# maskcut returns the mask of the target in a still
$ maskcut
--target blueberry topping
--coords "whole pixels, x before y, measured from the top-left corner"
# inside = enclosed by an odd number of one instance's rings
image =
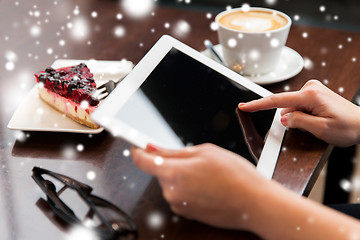
[[[41,73],[38,75],[38,79],[40,83],[41,82],[45,84],[47,78],[47,74],[45,73]]]
[[[45,72],[52,74],[56,73],[55,72],[55,69],[51,67],[49,67],[45,69]]]
[[[90,106],[96,106],[99,102],[99,100],[98,99],[91,96],[88,100]]]
[[[93,75],[84,63],[82,63],[76,66],[68,67],[57,69],[51,67],[44,69],[46,70],[35,75],[39,82],[44,83],[45,87],[57,93],[78,103],[84,100],[88,101],[90,106],[95,106],[99,103],[98,99],[97,99],[92,96],[94,91],[96,90],[96,85],[94,80]]]

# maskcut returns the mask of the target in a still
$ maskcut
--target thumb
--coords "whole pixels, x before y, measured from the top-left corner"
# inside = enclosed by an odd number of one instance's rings
[[[285,114],[285,115],[281,117],[281,123],[285,126],[291,128],[297,128],[302,130],[307,131],[318,137],[320,137],[322,129],[324,128],[324,118],[308,114],[301,111],[293,111],[295,112]]]

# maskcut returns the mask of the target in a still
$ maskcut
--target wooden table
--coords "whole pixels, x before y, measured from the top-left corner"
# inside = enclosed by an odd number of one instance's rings
[[[39,166],[71,176],[92,186],[95,194],[99,195],[119,206],[132,216],[139,228],[139,239],[258,239],[253,234],[243,232],[218,229],[196,222],[184,219],[173,214],[161,195],[161,189],[155,179],[137,169],[128,155],[129,144],[105,132],[96,135],[43,132],[26,132],[24,140],[19,140],[16,132],[7,129],[7,124],[21,100],[35,84],[32,74],[47,67],[57,58],[80,59],[119,60],[125,58],[136,64],[158,39],[162,34],[170,34],[199,51],[204,50],[203,40],[208,39],[217,44],[217,35],[210,27],[215,14],[209,19],[206,12],[200,12],[160,7],[155,8],[144,19],[131,19],[116,1],[79,0],[71,1],[1,1],[0,13],[3,20],[1,26],[1,76],[0,89],[1,93],[0,144],[0,231],[3,239],[65,239],[69,234],[69,229],[51,215],[48,207],[40,198],[45,196],[31,178],[31,170],[33,166]],[[265,87],[274,92],[297,90],[309,79],[318,79],[346,98],[351,99],[360,82],[358,75],[360,56],[360,34],[335,30],[293,25],[286,45],[298,51],[305,59],[307,68],[295,77],[283,82]],[[307,133],[291,129],[286,135],[275,172],[274,179],[298,194],[307,195],[330,151],[327,145]],[[71,35],[70,23],[82,17],[88,25],[88,33],[79,40],[74,40]],[[173,31],[179,21],[185,21],[190,25],[188,34],[178,36]],[[125,29],[125,35],[114,36],[114,29],[119,26]],[[83,145],[84,151],[75,151],[79,144]],[[152,226],[157,220],[162,220],[158,226]],[[60,40],[64,40],[63,44],[59,44]]]

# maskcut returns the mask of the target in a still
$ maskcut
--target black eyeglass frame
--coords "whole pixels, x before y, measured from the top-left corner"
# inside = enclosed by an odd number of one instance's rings
[[[138,234],[137,227],[133,221],[126,213],[116,206],[108,201],[95,195],[91,194],[93,188],[70,177],[42,168],[34,167],[32,170],[32,177],[46,195],[47,197],[47,201],[50,207],[55,214],[67,223],[79,225],[87,228],[84,224],[66,204],[60,199],[59,195],[67,188],[73,189],[89,207],[89,211],[87,215],[88,216],[95,214],[106,228],[92,228],[99,236],[105,239],[111,239],[118,237],[132,235],[136,239]],[[112,226],[98,210],[96,206],[105,207],[114,211],[121,215],[125,220],[130,229],[117,229]],[[56,179],[65,185],[60,191],[56,191],[55,185],[49,180],[44,179],[41,175],[46,174]]]

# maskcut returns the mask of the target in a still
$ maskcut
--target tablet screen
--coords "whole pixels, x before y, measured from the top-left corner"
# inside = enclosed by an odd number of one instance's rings
[[[255,147],[251,148],[252,143],[262,146],[263,140],[271,126],[276,110],[269,110],[252,113],[245,113],[241,116],[237,115],[235,111],[239,102],[245,102],[262,97],[245,88],[216,71],[176,49],[172,48],[169,52],[161,61],[137,90],[117,113],[116,118],[146,135],[162,146],[169,148],[178,148],[184,146],[210,142],[234,152],[256,163],[256,156],[260,155],[261,149],[254,151]]]

